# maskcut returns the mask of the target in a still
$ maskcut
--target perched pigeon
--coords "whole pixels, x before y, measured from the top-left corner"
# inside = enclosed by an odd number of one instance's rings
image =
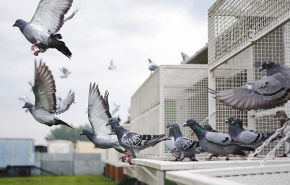
[[[38,67],[35,60],[35,79],[33,88],[33,92],[35,96],[35,105],[27,101],[23,107],[23,108],[27,108],[35,119],[37,121],[48,126],[57,125],[61,124],[72,128],[72,127],[55,116],[54,114],[59,114],[67,111],[74,100],[75,94],[70,92],[64,101],[60,102],[58,107],[56,103],[56,98],[55,94],[56,90],[55,86],[55,82],[51,73],[47,66],[40,60]]]
[[[112,111],[112,116],[116,114],[115,113],[119,111],[120,107],[120,105],[117,105],[115,102],[114,105],[114,109]]]
[[[169,139],[167,137],[166,139],[164,134],[158,135],[152,135],[138,134],[130,131],[126,129],[119,125],[119,122],[117,118],[110,118],[106,126],[110,125],[117,135],[119,142],[121,146],[128,150],[128,152],[126,152],[126,155],[122,157],[122,159],[123,163],[128,156],[128,160],[129,164],[132,164],[131,161],[133,157],[136,157],[135,154],[138,154],[140,150],[146,149],[146,148],[155,146],[157,144],[162,141]]]
[[[234,120],[235,118],[231,116],[229,117],[225,120],[226,121],[224,122],[229,124],[229,129],[228,127],[230,137],[234,140],[235,140],[236,136],[235,131],[235,127]],[[252,132],[254,131],[250,129],[245,126],[242,126],[244,130]]]
[[[34,53],[36,57],[41,51],[41,53],[45,52],[48,48],[55,48],[69,58],[70,58],[72,54],[66,46],[64,42],[60,41],[62,38],[61,34],[57,33],[61,28],[66,21],[70,19],[75,15],[78,10],[77,8],[68,18],[64,19],[64,15],[68,12],[72,4],[73,0],[41,0],[38,5],[37,9],[33,17],[29,23],[21,19],[16,20],[15,24],[12,26],[18,27],[22,33],[31,44],[32,42],[31,50],[38,48]]]
[[[273,133],[267,133],[263,134],[245,130],[242,126],[243,126],[243,122],[241,119],[237,118],[235,118],[231,125],[233,124],[235,128],[235,130],[229,130],[230,134],[235,136],[236,137],[232,138],[234,141],[242,144],[245,146],[249,147],[256,148],[262,145],[263,142],[269,138],[272,134]],[[230,133],[233,132],[235,133]]]
[[[148,59],[149,63],[149,67],[148,67],[151,72],[155,71],[158,67],[158,65],[152,62],[151,59]]]
[[[218,132],[218,131],[213,129],[210,124],[206,124],[202,127],[204,127],[204,129],[210,132]]]
[[[178,150],[177,149],[175,145],[174,134],[174,130],[172,129],[170,129],[174,124],[173,122],[169,122],[169,124],[168,122],[166,128],[169,128],[169,131],[168,139],[171,139],[169,140],[164,141],[165,146],[166,146],[173,156],[176,158],[175,161],[179,160],[178,156],[182,155],[180,154],[182,153]]]
[[[122,146],[120,146],[117,136],[112,134],[112,130],[110,126],[106,126],[107,123],[111,115],[109,111],[108,96],[109,94],[107,90],[104,97],[100,94],[100,92],[98,86],[99,85],[93,84],[93,87],[90,83],[89,91],[88,102],[88,118],[93,130],[93,132],[87,129],[85,129],[80,133],[80,137],[81,135],[85,135],[96,147],[104,149],[113,148],[119,152],[124,154],[125,150]]]
[[[184,61],[188,60],[190,57],[184,53],[182,51],[181,53],[183,60]]]
[[[285,112],[286,111],[280,110],[278,111],[277,111],[274,117],[274,118],[278,118],[280,122],[281,127],[283,127],[285,123],[289,121],[290,120]],[[283,129],[280,133],[280,134],[283,138],[288,134],[286,133],[290,132],[290,125],[289,125]],[[288,155],[290,152],[290,138],[289,138],[285,141],[289,143],[288,150],[287,152],[280,156],[276,156],[279,157],[287,157],[287,153]]]
[[[227,106],[231,106],[235,109],[242,110],[247,110],[270,109],[282,105],[287,102],[290,97],[290,68],[286,66],[275,63],[271,61],[265,61],[261,63],[260,71],[267,69],[267,76],[257,81],[249,82],[245,85],[237,88],[223,91],[217,91],[210,89],[208,90],[211,94],[215,95],[215,98],[219,100]]]
[[[116,67],[113,63],[113,60],[111,60],[110,65],[108,68],[109,70],[113,70],[117,68]]]
[[[245,156],[246,154],[242,151],[240,150],[253,150],[252,148],[244,147],[239,145],[235,145],[232,141],[229,135],[221,133],[214,132],[210,132],[206,130],[201,126],[193,119],[190,119],[185,122],[183,127],[188,126],[194,131],[198,138],[199,142],[200,145],[202,149],[212,154],[214,154],[209,157],[208,161],[209,160],[214,156],[224,155],[226,156],[226,160],[229,160],[229,154],[232,154]]]
[[[69,72],[68,69],[64,67],[61,69],[60,70],[63,74],[62,73],[61,78],[66,78],[71,74],[70,70]]]
[[[174,139],[176,148],[180,152],[178,156],[179,160],[181,160],[181,161],[186,157],[187,157],[192,161],[197,161],[195,157],[195,154],[199,154],[201,151],[202,150],[200,146],[199,147],[199,142],[193,140],[187,137],[183,136],[178,125],[178,124],[173,123],[170,129],[171,133],[173,130],[174,135]]]

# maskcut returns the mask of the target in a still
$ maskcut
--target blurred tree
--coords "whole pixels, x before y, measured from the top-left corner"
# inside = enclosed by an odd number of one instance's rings
[[[85,141],[89,141],[86,136],[80,136],[81,131],[85,128],[92,130],[90,125],[89,124],[85,124],[87,125],[77,127],[73,129],[69,128],[65,126],[63,126],[53,129],[50,134],[45,137],[46,140],[68,140],[74,142],[72,143],[76,143],[77,140]]]

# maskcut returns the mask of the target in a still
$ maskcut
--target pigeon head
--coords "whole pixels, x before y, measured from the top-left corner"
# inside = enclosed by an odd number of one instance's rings
[[[170,136],[173,132],[174,137],[176,138],[182,136],[182,135],[179,125],[175,123],[172,123],[170,129],[169,128],[169,133],[171,133]]]
[[[239,127],[242,127],[243,123],[243,120],[239,118],[235,118],[234,120],[234,124]]]
[[[175,124],[173,122],[168,122],[166,128],[170,128]]]
[[[183,127],[190,126],[188,127],[192,127],[196,125],[199,125],[196,121],[195,119],[189,119],[184,123]]]
[[[119,122],[118,118],[111,118],[108,120],[108,124],[107,122],[106,126],[111,125],[111,126],[113,129],[118,126],[119,126]]]
[[[21,19],[17,19],[13,26],[14,27],[19,27],[20,29],[24,29],[23,28],[27,23],[27,22]]]
[[[282,110],[278,110],[274,116],[274,118],[279,118],[281,120],[289,118],[288,117],[286,113],[284,113],[286,112]]]
[[[214,130],[213,129],[210,124],[206,124],[203,126],[205,130],[210,131]]]
[[[259,71],[260,72],[265,69],[267,70],[267,69],[271,68],[276,64],[272,61],[268,60],[264,61],[261,63],[261,65]]]
[[[234,120],[234,117],[231,116],[229,117],[225,120],[225,123],[231,124]]]
[[[94,135],[91,131],[87,129],[83,129],[81,133],[80,132],[80,136],[85,135],[88,137]]]
[[[31,109],[34,105],[31,103],[30,102],[26,102],[22,108],[26,108]]]

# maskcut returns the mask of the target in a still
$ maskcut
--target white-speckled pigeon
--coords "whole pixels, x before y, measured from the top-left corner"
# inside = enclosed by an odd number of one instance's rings
[[[43,53],[49,48],[55,48],[69,58],[70,58],[72,54],[63,41],[58,40],[63,38],[61,35],[57,33],[66,21],[70,19],[75,15],[78,10],[76,9],[73,14],[68,17],[64,20],[64,16],[68,11],[72,4],[73,0],[41,0],[39,3],[36,11],[30,22],[27,22],[21,19],[16,20],[15,24],[13,26],[19,27],[20,30],[27,40],[32,43],[31,50],[37,49],[34,53],[35,56],[37,56],[39,52]]]
[[[246,154],[242,151],[243,149],[252,151],[253,149],[246,147],[234,144],[231,139],[229,135],[221,133],[214,132],[210,132],[206,130],[201,126],[193,119],[190,119],[185,122],[183,127],[188,126],[194,131],[198,138],[199,142],[200,145],[202,149],[212,154],[214,154],[209,157],[209,161],[213,156],[217,156],[222,155],[226,156],[226,160],[229,160],[229,154],[232,154],[245,156]]]
[[[197,161],[195,157],[195,154],[197,154],[201,153],[202,150],[200,146],[199,147],[199,142],[193,140],[187,137],[182,135],[181,131],[178,124],[175,123],[171,125],[170,131],[172,130],[174,134],[174,138],[176,149],[180,152],[178,156],[178,158],[181,162],[185,157],[187,157],[192,161]]]
[[[286,111],[280,110],[278,111],[277,111],[274,117],[274,118],[278,118],[280,122],[280,126],[283,127],[286,122],[290,121],[290,120],[285,112]],[[283,138],[288,134],[286,133],[290,132],[290,125],[286,126],[280,133],[280,134]],[[290,152],[290,138],[289,138],[285,141],[289,143],[288,147],[288,151],[284,153],[283,154],[283,155],[276,156],[279,157],[287,157],[287,153],[288,155]]]
[[[173,125],[174,124],[173,122],[169,122],[169,124],[168,122],[166,128],[169,128],[169,131],[168,139],[171,139],[169,140],[164,141],[165,146],[166,146],[171,153],[175,158],[175,161],[179,160],[178,156],[182,155],[180,154],[182,153],[178,150],[177,149],[175,145],[174,134],[174,130],[172,129],[170,129]]]
[[[35,60],[35,77],[34,86],[32,87],[35,98],[35,105],[27,101],[23,107],[23,108],[27,108],[35,119],[37,121],[48,126],[59,125],[59,124],[67,126],[72,128],[72,127],[55,116],[54,114],[59,114],[64,112],[68,110],[70,106],[74,101],[75,93],[70,91],[67,97],[63,101],[59,102],[57,107],[55,94],[56,90],[55,86],[55,82],[51,73],[47,66],[40,60],[38,67]]]
[[[287,102],[290,97],[290,67],[286,66],[275,63],[271,61],[265,61],[261,63],[260,71],[267,69],[267,76],[257,81],[249,82],[245,85],[237,88],[223,91],[216,91],[209,88],[209,92],[216,96],[214,97],[219,100],[227,106],[230,106],[235,109],[242,110],[247,110],[270,109],[282,105]]]
[[[119,125],[119,122],[117,118],[110,118],[106,126],[110,125],[116,134],[118,138],[119,142],[121,146],[128,150],[128,152],[126,152],[126,155],[122,157],[122,159],[123,163],[128,156],[128,160],[129,164],[132,164],[131,161],[133,157],[136,157],[135,154],[138,155],[139,151],[145,149],[149,147],[153,147],[154,146],[160,142],[169,139],[167,138],[166,138],[164,134],[158,135],[152,135],[138,134],[134,132],[131,132],[128,130]]]
[[[118,140],[117,135],[112,134],[112,130],[110,126],[106,126],[106,125],[108,121],[111,117],[109,110],[108,96],[109,94],[107,90],[103,98],[102,94],[101,96],[98,86],[99,85],[93,84],[93,87],[90,83],[88,101],[88,118],[93,130],[93,132],[87,129],[85,129],[79,134],[81,135],[85,135],[96,147],[104,149],[113,148],[119,152],[124,154],[125,150],[122,146],[121,147]]]

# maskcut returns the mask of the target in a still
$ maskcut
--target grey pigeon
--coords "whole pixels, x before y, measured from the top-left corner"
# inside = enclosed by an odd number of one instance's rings
[[[80,137],[81,135],[85,135],[96,147],[104,149],[113,148],[117,151],[121,153],[125,153],[125,149],[121,146],[120,145],[118,140],[117,135],[112,134],[112,130],[110,126],[106,126],[106,125],[108,121],[111,117],[109,110],[108,98],[109,94],[107,90],[104,97],[100,94],[100,92],[98,87],[99,86],[94,83],[94,85],[90,84],[89,90],[88,103],[88,118],[93,130],[93,132],[87,129],[85,129],[80,133]]]
[[[78,10],[76,9],[73,14],[68,17],[64,20],[64,16],[68,11],[72,4],[73,0],[41,0],[39,3],[36,11],[30,22],[27,22],[21,19],[17,19],[13,26],[18,27],[27,40],[32,43],[31,50],[38,49],[33,53],[36,57],[41,51],[41,53],[45,52],[48,48],[55,48],[69,58],[73,55],[72,54],[63,41],[59,41],[62,39],[62,35],[57,33],[61,28],[66,21],[70,19],[75,15]]]
[[[185,157],[187,157],[192,161],[197,161],[195,157],[195,154],[199,154],[200,153],[202,149],[199,146],[199,142],[193,140],[185,136],[183,136],[178,125],[178,124],[175,123],[171,126],[170,131],[172,130],[174,134],[174,138],[175,144],[177,150],[180,151],[178,158],[182,161]]]
[[[67,68],[63,67],[63,68],[59,70],[63,73],[61,76],[61,78],[68,78],[68,77],[71,73]]]
[[[113,63],[113,60],[111,60],[110,65],[108,68],[109,70],[113,70],[117,68],[116,67]]]
[[[152,62],[151,59],[148,59],[149,63],[149,67],[148,68],[151,72],[155,71],[158,67],[158,65]]]
[[[210,132],[218,132],[218,131],[213,129],[210,124],[205,124],[203,127],[204,129]]]
[[[132,164],[131,161],[133,157],[136,157],[140,150],[143,150],[149,147],[152,147],[162,141],[167,140],[167,139],[164,134],[158,135],[152,135],[138,134],[134,132],[131,132],[128,130],[119,125],[119,122],[117,118],[110,118],[107,124],[108,125],[110,125],[116,134],[118,138],[119,142],[121,146],[128,150],[128,152],[126,152],[126,155],[122,157],[122,159],[123,163],[128,156],[128,160],[129,164]]]
[[[236,137],[235,128],[234,120],[235,118],[231,116],[229,117],[225,120],[225,123],[229,124],[229,129],[228,127],[230,137],[231,137],[234,141]],[[250,129],[243,125],[244,126],[242,126],[244,130],[252,132],[254,132],[254,131]]]
[[[166,127],[167,129],[168,127],[169,131],[168,139],[171,139],[169,140],[164,141],[165,146],[166,146],[171,153],[175,158],[175,161],[179,160],[179,155],[180,157],[181,153],[179,150],[178,151],[175,145],[174,134],[174,130],[172,129],[170,129],[173,125],[174,124],[173,122],[169,122]]]
[[[233,89],[222,91],[216,91],[209,88],[209,92],[213,94],[217,100],[219,100],[227,106],[230,106],[235,109],[242,110],[247,110],[270,109],[282,105],[287,102],[290,97],[290,67],[286,66],[275,63],[271,61],[265,61],[261,63],[260,71],[266,69],[267,73],[267,76],[257,81],[251,82],[246,83],[246,85]]]
[[[72,127],[55,116],[55,114],[59,114],[64,112],[68,110],[74,99],[75,94],[70,92],[64,101],[60,102],[57,107],[55,92],[56,92],[55,82],[51,73],[47,66],[40,60],[38,67],[35,60],[35,73],[34,86],[32,87],[35,98],[35,105],[27,101],[23,107],[23,108],[27,108],[30,112],[36,121],[37,121],[48,126],[57,125],[61,124],[72,128]]]
[[[233,138],[232,138],[234,141],[240,143],[245,146],[249,147],[256,148],[262,145],[263,142],[269,138],[272,134],[273,133],[267,133],[263,134],[245,130],[242,126],[243,126],[243,121],[239,118],[235,118],[233,122],[231,123],[234,125],[235,129],[234,131],[230,130],[229,131],[231,134],[236,136]],[[230,132],[235,132],[233,133]]]
[[[181,53],[183,60],[184,61],[188,60],[190,57],[184,53],[182,51]]]
[[[240,146],[233,143],[229,135],[221,133],[214,132],[210,132],[206,130],[201,126],[193,119],[190,119],[185,122],[183,127],[188,126],[194,131],[198,138],[199,142],[200,145],[202,149],[212,154],[214,154],[209,157],[209,161],[213,156],[217,156],[222,155],[226,156],[226,160],[229,160],[229,154],[241,155],[243,156],[247,155],[241,150],[243,149],[248,150],[252,150],[251,148]]]
[[[283,127],[286,122],[290,121],[290,120],[285,112],[286,111],[281,110],[278,110],[275,115],[274,118],[278,118],[280,122],[281,127]],[[287,134],[289,131],[290,133],[290,125],[286,126],[280,133],[283,139]],[[288,155],[290,152],[290,139],[289,137],[286,141],[288,144],[288,151],[284,153],[282,153],[284,154],[276,157],[287,157],[287,153]]]

